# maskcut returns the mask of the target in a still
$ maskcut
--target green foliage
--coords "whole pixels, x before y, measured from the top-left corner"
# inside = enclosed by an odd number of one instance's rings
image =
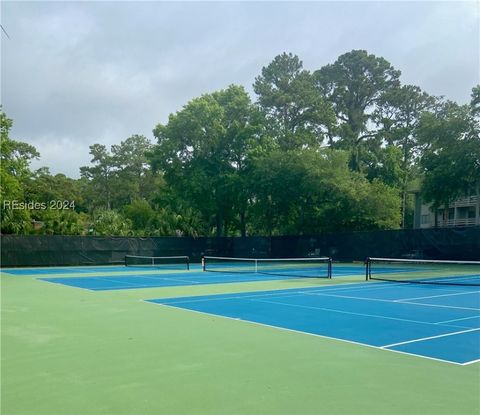
[[[25,201],[34,201],[44,203],[48,206],[49,202],[54,201],[64,201],[75,206],[75,210],[80,211],[87,211],[84,201],[81,187],[79,181],[70,178],[62,174],[51,175],[48,168],[44,167],[35,171],[28,180],[25,181]]]
[[[348,214],[337,226],[343,229],[349,230],[396,229],[400,227],[400,199],[396,190],[389,187],[378,180],[371,182],[366,181],[363,177],[357,176],[347,188],[341,188],[339,209]]]
[[[91,233],[95,235],[116,236],[129,236],[133,235],[131,221],[123,217],[117,212],[113,210],[99,210],[93,213],[93,222],[91,228]]]
[[[33,228],[32,227],[30,212],[24,209],[14,210],[3,207],[3,201],[2,199],[1,218],[1,232],[7,234],[26,234],[30,233]]]
[[[480,85],[476,85],[472,90],[470,107],[471,105],[471,112],[474,117],[476,117],[480,116]]]
[[[34,229],[32,232],[37,234],[54,235],[81,235],[86,233],[86,228],[88,225],[88,217],[83,213],[78,214],[78,213],[72,210],[65,210],[45,209],[43,210],[33,211],[32,216],[38,223],[38,229]]]
[[[400,72],[384,59],[359,49],[340,55],[336,61],[313,72],[304,69],[297,55],[283,53],[262,69],[253,86],[258,102],[253,103],[244,88],[236,85],[192,99],[178,112],[170,115],[167,123],[154,128],[155,146],[143,135],[133,135],[109,148],[101,144],[90,145],[91,164],[80,168],[81,178],[76,181],[61,174],[52,175],[46,167],[30,172],[29,163],[39,155],[34,146],[9,138],[12,121],[0,110],[1,156],[0,175],[1,231],[6,233],[70,234],[161,236],[227,236],[308,234],[356,230],[393,229],[412,223],[412,200],[409,190],[422,188],[423,197],[437,208],[465,194],[478,192],[480,183],[480,85],[473,87],[471,104],[462,106],[430,96],[416,86],[399,84]],[[74,202],[75,210],[38,209],[7,209],[4,201],[48,203],[53,200]]]
[[[258,115],[253,107],[247,94],[243,88],[233,85],[225,90],[202,96],[191,101],[178,113],[170,116],[167,125],[158,125],[153,132],[159,141],[151,155],[151,162],[154,169],[162,171],[168,185],[185,204],[194,207],[202,216],[204,222],[220,236],[227,233],[229,225],[234,221],[237,214],[243,216],[248,196],[246,188],[242,185],[248,164],[248,154],[257,145]]]
[[[266,116],[271,134],[281,149],[286,150],[298,149],[307,146],[315,148],[321,144],[327,131],[334,124],[335,116],[331,107],[322,94],[314,85],[314,79],[308,71],[302,69],[303,65],[297,56],[284,53],[279,55],[266,67],[262,68],[262,75],[255,78],[254,90],[258,97],[258,102]]]
[[[256,160],[254,172],[252,177],[255,196],[255,201],[252,206],[252,216],[256,218],[252,232],[271,235],[294,234],[310,234],[343,230],[388,229],[399,228],[399,206],[400,200],[395,190],[377,180],[370,182],[361,175],[350,170],[348,166],[348,153],[336,150],[313,151],[309,150],[298,150],[290,152],[271,152],[265,157]]]
[[[90,209],[101,208],[107,209],[114,208],[118,209],[137,198],[144,198],[156,188],[155,178],[149,169],[147,154],[151,149],[151,143],[144,136],[134,135],[117,145],[113,145],[110,152],[104,145],[96,144],[90,146],[90,153],[93,157],[91,161],[93,165],[80,168],[81,175],[84,180],[86,197]]]
[[[136,231],[140,231],[144,229],[147,229],[155,216],[155,212],[147,201],[143,199],[137,199],[130,204],[124,207],[124,213],[126,218],[129,219],[132,224],[133,229]]]
[[[95,144],[90,147],[90,153],[93,157],[91,161],[94,165],[90,167],[80,167],[81,176],[90,182],[88,198],[92,209],[98,207],[102,207],[108,210],[111,206],[112,193],[114,186],[113,182],[114,178],[114,172],[113,158],[109,153],[105,145]]]
[[[424,170],[423,193],[425,201],[432,202],[434,209],[447,204],[455,199],[470,193],[477,192],[480,181],[480,128],[479,121],[475,116],[474,105],[468,105],[460,106],[451,102],[445,102],[436,113],[425,113],[421,119],[418,129],[419,138],[424,146],[424,152],[421,161],[421,165]]]
[[[421,144],[418,139],[417,130],[421,116],[426,112],[434,110],[438,100],[428,95],[418,87],[409,85],[388,89],[379,100],[373,118],[380,127],[378,137],[382,138],[386,147],[381,147],[372,153],[376,155],[369,167],[369,177],[377,177],[386,183],[399,189],[402,200],[402,227],[405,227],[406,218],[412,215],[413,206],[409,199],[408,190],[411,184],[419,174],[418,159],[421,153]]]
[[[332,104],[336,117],[337,123],[331,130],[331,136],[330,145],[334,147],[349,150],[351,154],[350,167],[355,171],[361,171],[363,167],[361,161],[362,152],[366,151],[365,142],[376,138],[378,130],[375,125],[371,123],[374,111],[378,103],[387,92],[399,86],[400,71],[394,69],[390,63],[383,58],[370,55],[365,50],[354,50],[340,56],[334,64],[328,64],[314,73],[317,86]]]
[[[0,136],[1,152],[0,150],[1,167],[4,172],[14,177],[18,180],[22,180],[30,175],[29,164],[32,159],[39,157],[39,154],[33,146],[23,142],[12,140],[9,136],[9,132],[13,124],[12,120],[8,118],[4,112],[0,110]]]
[[[112,145],[113,164],[115,168],[115,188],[113,194],[113,206],[119,208],[129,202],[131,202],[137,198],[146,198],[150,193],[154,191],[158,184],[157,178],[151,173],[147,154],[152,148],[152,143],[145,137],[141,135],[133,135],[117,145]]]
[[[9,137],[9,132],[14,122],[0,109],[0,203],[1,233],[8,233],[21,234],[28,233],[31,229],[31,219],[28,210],[22,209],[12,209],[6,203],[14,201],[22,202],[24,199],[24,181],[30,177],[29,163],[33,158],[37,158],[39,154],[34,147],[26,143],[13,140]]]

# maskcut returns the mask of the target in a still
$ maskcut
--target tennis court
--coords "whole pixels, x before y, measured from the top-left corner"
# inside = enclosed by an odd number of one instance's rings
[[[348,286],[326,287],[263,292],[148,300],[153,303],[203,313],[325,337],[351,342],[358,344],[460,364],[470,364],[480,360],[480,290],[462,287],[454,288],[417,286],[386,283],[367,283]]]
[[[2,271],[11,275],[42,276],[39,280],[47,282],[96,291],[217,284],[278,280],[298,278],[326,279],[365,275],[365,266],[359,263],[355,264],[336,263],[332,265],[332,259],[327,257],[315,258],[263,259],[212,257],[206,257],[202,266],[196,264],[190,265],[188,257],[158,258],[157,263],[151,257],[132,257],[137,259],[126,266],[86,267],[71,267],[16,269],[6,269]],[[451,285],[480,285],[480,262],[451,262],[444,263],[437,261],[393,260],[377,258],[368,261],[367,268],[368,278],[372,279],[402,282],[411,281]],[[146,262],[142,265],[138,262],[138,258],[142,258]]]
[[[25,270],[15,269],[2,271],[11,275],[42,276],[39,280],[47,282],[96,291],[162,287],[216,284],[278,280],[294,278],[330,278],[331,272],[329,258],[308,258],[310,259],[266,260],[248,260],[239,264],[237,259],[220,265],[217,261],[210,269],[210,263],[206,270],[211,272],[204,272],[200,265],[196,264],[185,266],[186,262],[149,264],[150,260],[143,266],[137,263],[132,265],[121,267],[85,267],[53,268],[51,274],[63,276],[49,277],[42,277],[50,271],[46,269],[33,269]],[[358,275],[364,272],[362,266],[338,265],[335,271],[335,276]]]
[[[212,284],[220,284],[244,282],[249,282],[281,279],[286,277],[277,277],[259,274],[244,274],[240,275],[224,274],[216,275],[206,274],[198,268],[191,271],[174,273],[168,272],[162,272],[146,274],[143,270],[139,270],[134,274],[114,276],[100,275],[89,277],[39,278],[43,281],[96,291],[133,289],[146,288],[199,285]]]

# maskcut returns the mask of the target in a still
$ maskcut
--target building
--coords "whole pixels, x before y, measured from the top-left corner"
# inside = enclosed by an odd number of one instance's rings
[[[435,213],[429,204],[423,203],[420,194],[416,192],[415,197],[414,229],[421,229],[437,227],[441,228],[448,227],[480,226],[480,195],[479,193],[457,199],[446,207],[437,209],[435,219]]]

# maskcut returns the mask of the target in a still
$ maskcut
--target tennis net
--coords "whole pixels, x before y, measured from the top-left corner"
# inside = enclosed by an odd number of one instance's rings
[[[332,259],[328,257],[304,258],[259,259],[249,258],[239,258],[223,257],[205,256],[203,259],[203,270],[211,272],[238,273],[257,273],[269,275],[295,277],[332,278]]]
[[[432,284],[457,285],[464,285],[473,286],[480,285],[480,261],[429,260],[411,259],[375,258],[367,258],[366,263],[366,280],[372,280]]]
[[[140,267],[150,267],[168,269],[189,269],[189,256],[167,256],[163,257],[151,256],[147,256],[125,255],[125,266]]]

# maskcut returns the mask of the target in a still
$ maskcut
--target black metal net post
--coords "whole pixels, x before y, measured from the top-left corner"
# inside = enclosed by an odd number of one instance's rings
[[[371,266],[370,258],[366,258],[365,262],[366,274],[366,280],[367,282],[370,278],[371,272],[370,268]]]

